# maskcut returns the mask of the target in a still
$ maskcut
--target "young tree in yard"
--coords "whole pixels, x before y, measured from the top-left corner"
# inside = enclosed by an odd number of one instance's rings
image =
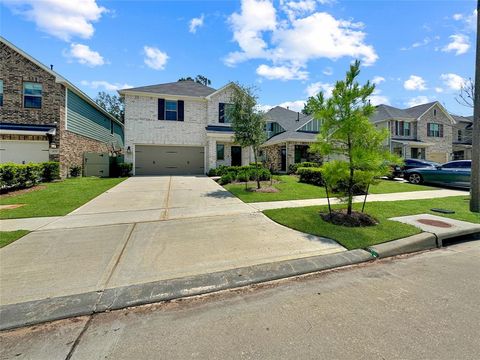
[[[255,177],[258,189],[260,189],[258,158],[258,152],[260,145],[266,140],[265,123],[266,125],[264,114],[256,109],[257,103],[257,97],[252,89],[237,84],[233,88],[233,92],[230,100],[231,104],[227,110],[227,114],[231,121],[231,125],[234,132],[234,141],[243,147],[252,147],[254,155],[255,167]]]
[[[115,95],[111,95],[105,92],[99,92],[95,98],[95,102],[102,108],[119,120],[123,123],[124,121],[124,101],[122,97]]]
[[[330,189],[336,191],[340,197],[345,199],[348,205],[347,210],[347,216],[352,216],[352,207],[353,197],[358,188],[367,189],[377,178],[388,173],[390,164],[401,161],[390,153],[385,143],[388,134],[387,130],[381,131],[376,129],[369,119],[375,111],[375,107],[370,103],[369,98],[373,93],[375,86],[368,81],[365,85],[361,85],[356,81],[360,71],[360,62],[356,61],[346,74],[345,80],[337,81],[331,97],[326,100],[322,92],[308,100],[309,106],[313,111],[314,117],[320,120],[322,125],[313,150],[324,156],[332,157],[337,159],[325,163],[322,167],[322,173],[325,182]]]

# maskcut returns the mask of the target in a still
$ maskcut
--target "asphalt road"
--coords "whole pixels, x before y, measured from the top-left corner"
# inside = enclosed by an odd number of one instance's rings
[[[164,304],[151,305],[57,322],[0,334],[1,347],[0,359],[270,359],[479,359],[480,350],[480,240],[407,257],[385,260],[341,270],[307,276],[249,288]]]

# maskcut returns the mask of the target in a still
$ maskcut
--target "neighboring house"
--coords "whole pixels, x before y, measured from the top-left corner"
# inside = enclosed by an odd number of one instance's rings
[[[473,116],[467,117],[452,115],[456,123],[453,128],[453,160],[472,160],[472,144],[473,122]]]
[[[0,162],[27,163],[31,162],[60,161],[62,178],[66,176],[70,167],[74,165],[83,165],[83,154],[87,152],[102,153],[120,152],[123,148],[123,124],[101,108],[89,97],[67,80],[0,36]]]
[[[446,162],[452,159],[453,153],[452,141],[453,139],[453,129],[456,123],[454,119],[439,102],[433,102],[404,109],[400,109],[386,105],[381,105],[377,106],[377,110],[371,120],[378,128],[385,128],[389,129],[388,145],[393,152],[404,158],[423,159],[440,162]]]
[[[310,145],[316,141],[316,137],[319,131],[320,122],[312,117],[278,106],[271,109],[266,113],[267,129],[267,141],[261,146],[262,152],[262,156],[267,166],[274,171],[282,172],[287,171],[291,164],[314,160],[317,157],[309,152]]]
[[[253,160],[251,148],[243,148],[233,142],[234,134],[227,114],[233,83],[228,84],[217,90],[192,81],[180,81],[169,83],[119,90],[119,94],[125,98],[125,149],[126,161],[133,163],[135,175],[205,174],[208,170],[221,165],[247,165]]]

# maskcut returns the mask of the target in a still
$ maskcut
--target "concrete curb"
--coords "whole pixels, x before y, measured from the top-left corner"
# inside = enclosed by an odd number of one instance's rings
[[[333,254],[310,257],[257,265],[212,273],[159,281],[117,288],[108,288],[104,290],[74,295],[0,306],[0,330],[6,330],[56,320],[77,316],[86,315],[117,309],[176,299],[189,296],[200,295],[222,290],[232,289],[249,285],[281,279],[360,263],[374,260],[374,256],[365,250],[358,249]]]
[[[371,252],[375,257],[382,258],[426,250],[436,248],[442,246],[438,242],[436,234],[424,232],[422,233],[405,238],[391,241],[373,246],[367,247],[367,250]]]

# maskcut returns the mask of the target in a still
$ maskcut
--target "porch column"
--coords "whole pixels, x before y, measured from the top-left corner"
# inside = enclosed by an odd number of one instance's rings
[[[208,139],[206,152],[205,156],[206,168],[207,173],[210,169],[216,168],[216,140],[210,137]]]

